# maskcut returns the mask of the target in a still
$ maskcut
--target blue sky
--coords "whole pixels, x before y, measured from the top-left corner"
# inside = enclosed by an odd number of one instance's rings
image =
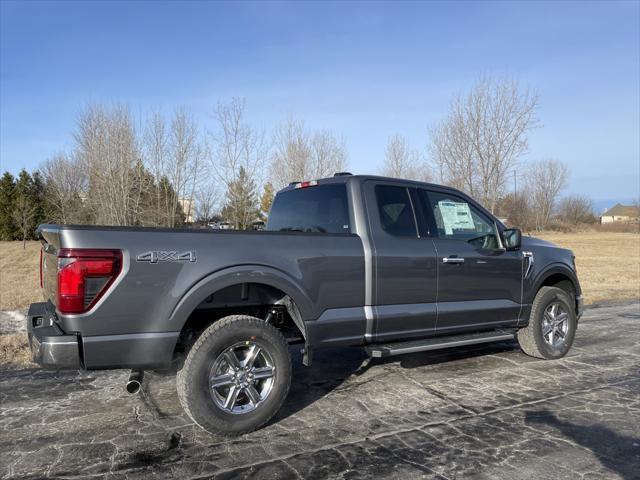
[[[511,75],[540,93],[539,117],[543,126],[530,135],[530,152],[522,161],[551,157],[567,162],[573,172],[569,191],[588,194],[596,199],[630,199],[640,194],[640,2],[415,2],[295,3],[133,2],[0,2],[0,157],[2,170],[33,169],[56,152],[70,149],[76,115],[87,102],[127,102],[136,115],[158,108],[170,113],[177,105],[189,107],[205,125],[212,124],[210,113],[217,101],[237,96],[246,97],[250,122],[268,130],[289,114],[304,119],[311,128],[328,128],[344,136],[350,155],[350,170],[360,173],[378,172],[388,136],[398,132],[406,136],[415,148],[425,149],[428,126],[444,116],[452,95],[468,89],[479,74]]]

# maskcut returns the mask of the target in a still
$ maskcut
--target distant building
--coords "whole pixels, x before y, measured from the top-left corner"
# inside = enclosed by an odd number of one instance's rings
[[[178,201],[185,215],[185,223],[193,223],[195,220],[195,203],[193,199],[187,197],[183,197],[178,199]]]
[[[603,213],[600,218],[600,222],[603,224],[618,223],[638,223],[640,220],[640,208],[637,206],[628,206],[620,204],[617,204]]]

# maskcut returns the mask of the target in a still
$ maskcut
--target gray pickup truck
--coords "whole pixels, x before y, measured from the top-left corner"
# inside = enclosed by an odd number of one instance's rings
[[[46,368],[99,369],[132,369],[127,388],[131,393],[139,389],[144,369],[177,369],[177,391],[185,411],[204,430],[228,435],[241,434],[263,426],[279,410],[288,392],[292,375],[290,345],[299,344],[308,366],[315,350],[327,347],[361,347],[373,358],[516,338],[525,354],[549,360],[564,356],[572,345],[583,303],[572,252],[507,228],[479,204],[460,191],[438,185],[380,177],[338,174],[331,178],[290,184],[276,195],[265,231],[197,230],[42,225],[37,229],[42,242],[41,283],[47,302],[32,304],[28,313],[28,332],[34,360]]]

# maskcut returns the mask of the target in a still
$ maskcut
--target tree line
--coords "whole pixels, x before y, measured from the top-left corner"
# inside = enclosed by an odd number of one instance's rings
[[[5,172],[0,187],[0,240],[31,239],[36,224],[46,222],[133,226],[182,227],[188,219],[203,224],[220,218],[230,222],[236,229],[248,229],[257,220],[265,220],[275,191],[294,181],[325,177],[349,168],[349,156],[344,138],[327,129],[309,129],[303,120],[287,117],[269,133],[247,121],[246,100],[237,98],[218,103],[212,110],[212,128],[203,128],[186,108],[178,108],[168,116],[156,111],[136,120],[127,105],[89,104],[77,118],[71,151],[55,154],[31,174],[23,170],[16,178]],[[479,78],[468,92],[453,98],[447,115],[429,129],[427,148],[413,148],[400,133],[389,137],[379,173],[388,176],[436,182],[453,186],[475,198],[497,215],[526,230],[541,230],[558,221],[576,224],[595,220],[588,197],[563,195],[570,175],[565,164],[552,158],[523,164],[521,159],[528,150],[528,135],[540,125],[537,117],[538,95],[511,78]],[[511,189],[511,178],[521,178],[520,189]]]
[[[45,185],[42,175],[37,171],[32,175],[23,168],[16,178],[9,172],[5,172],[0,180],[0,240],[20,240],[25,241],[33,237],[32,227],[37,224],[46,221],[48,214],[48,206],[45,200]]]

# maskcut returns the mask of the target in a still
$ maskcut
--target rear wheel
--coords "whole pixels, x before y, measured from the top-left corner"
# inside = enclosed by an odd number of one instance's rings
[[[291,362],[286,341],[277,329],[258,318],[241,315],[224,317],[206,329],[194,344],[177,376],[177,390],[183,408],[195,423],[208,432],[231,436],[253,431],[266,423],[280,408],[289,390],[291,379]]]
[[[518,331],[518,341],[523,351],[530,356],[547,359],[555,359],[563,357],[571,348],[575,335],[577,324],[573,298],[564,290],[554,287],[542,287],[538,292],[533,303],[528,326]]]

